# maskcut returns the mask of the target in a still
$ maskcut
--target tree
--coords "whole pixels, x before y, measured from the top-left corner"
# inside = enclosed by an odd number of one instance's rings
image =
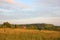
[[[29,29],[37,29],[37,26],[34,24],[30,24],[28,28]]]
[[[44,29],[51,30],[53,30],[55,28],[53,24],[45,24]]]
[[[3,24],[3,28],[11,28],[11,24],[7,22],[4,22]]]
[[[15,28],[18,28],[18,25],[15,24]]]

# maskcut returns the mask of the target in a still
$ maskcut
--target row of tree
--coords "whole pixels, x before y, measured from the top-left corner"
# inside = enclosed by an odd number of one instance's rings
[[[24,28],[24,29],[37,29],[37,30],[60,30],[60,29],[58,29],[58,27],[53,25],[53,24],[45,24],[45,23],[42,23],[42,24],[25,24],[25,25],[17,25],[17,24],[11,24],[7,22],[4,22],[3,24],[0,25],[0,28]],[[60,28],[60,27],[59,28]]]

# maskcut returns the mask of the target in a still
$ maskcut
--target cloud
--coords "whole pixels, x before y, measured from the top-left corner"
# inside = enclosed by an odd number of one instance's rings
[[[12,10],[4,9],[0,9],[0,12],[12,12]]]
[[[54,24],[57,23],[57,24],[60,23],[60,22],[58,22],[60,20],[60,0],[28,0],[34,3],[32,5],[29,5],[21,2],[17,2],[15,0],[0,0],[0,19],[2,21],[6,20],[6,21],[10,21],[12,19],[14,22],[16,21],[17,23],[20,23],[18,21],[20,21],[21,23],[27,23],[27,21],[28,21],[28,23],[31,23],[34,22],[34,23],[36,22],[39,23],[39,22],[49,22],[50,23],[51,20],[51,24],[53,22]],[[57,17],[54,19],[54,17]],[[40,17],[42,17],[41,19]],[[48,17],[47,19],[46,17]],[[20,20],[22,20],[22,22]],[[14,20],[16,20],[14,21]],[[24,21],[24,20],[26,20]],[[42,21],[42,20],[44,20]],[[49,20],[47,21],[47,20]],[[56,22],[54,23],[54,22]],[[28,3],[28,2],[27,2]],[[52,17],[53,17],[53,18]],[[50,18],[50,19],[49,19]],[[57,18],[58,18],[58,19]],[[23,19],[23,20],[22,19]],[[28,20],[29,20],[29,21]],[[40,21],[41,20],[41,21]],[[58,21],[57,21],[58,20]],[[11,22],[12,22],[12,21]]]
[[[19,2],[15,2],[15,0],[0,0],[0,20],[5,20],[9,19],[7,20],[12,19],[21,19],[22,17],[26,18],[27,15],[30,15],[25,13],[28,13],[27,10],[31,11],[32,10],[30,6],[20,2],[18,3]],[[26,17],[24,17],[24,16],[25,16]]]
[[[0,5],[1,5],[11,8],[9,7],[14,8],[14,7],[16,8],[23,9],[30,8],[32,7],[21,2],[17,2],[14,0],[1,0],[3,1],[0,0]]]
[[[14,3],[14,0],[5,0],[5,2],[12,3]]]
[[[57,6],[55,7],[60,6],[60,0],[38,0],[36,3],[37,5],[42,6],[53,6],[51,7]]]
[[[38,0],[32,5],[36,6],[33,8],[37,8],[34,10],[36,10],[34,14],[38,15],[36,16],[45,17],[60,17],[60,0]]]

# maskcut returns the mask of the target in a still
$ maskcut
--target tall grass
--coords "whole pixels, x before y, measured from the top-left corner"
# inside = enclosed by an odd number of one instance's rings
[[[0,40],[60,40],[60,32],[54,31],[42,30],[41,31],[37,30],[33,30],[21,29],[17,29],[19,28],[15,29],[3,28],[1,28],[0,31]]]

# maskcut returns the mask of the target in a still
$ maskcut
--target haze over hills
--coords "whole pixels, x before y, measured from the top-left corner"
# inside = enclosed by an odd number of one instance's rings
[[[0,20],[0,24],[2,24],[4,22],[8,22],[12,24],[29,24],[42,23],[53,24],[59,26],[60,26],[60,22],[59,21],[60,19],[56,17],[38,17],[40,18],[35,18],[23,19],[13,19],[9,20],[11,19],[7,20]]]

